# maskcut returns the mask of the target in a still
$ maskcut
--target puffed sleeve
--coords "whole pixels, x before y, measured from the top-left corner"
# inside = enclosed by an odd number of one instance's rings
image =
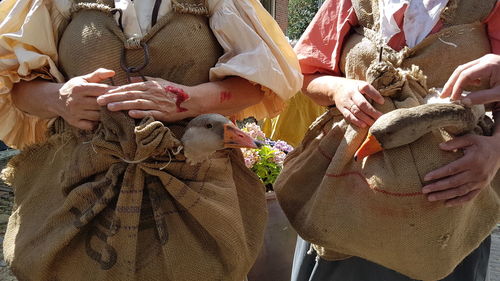
[[[224,50],[224,54],[210,72],[211,81],[223,79],[228,76],[238,76],[260,85],[264,93],[264,98],[262,102],[246,109],[239,113],[236,117],[241,118],[251,116],[261,119],[265,117],[272,117],[278,114],[283,109],[285,102],[301,89],[303,79],[299,65],[294,53],[276,22],[256,0],[213,0],[208,2],[210,10],[210,25],[214,33]]]
[[[340,76],[341,74],[339,66],[341,50],[344,42],[352,27],[358,25],[358,20],[350,0],[327,0],[321,7],[299,40],[294,49],[298,57],[303,74],[310,74],[319,73]]]
[[[57,55],[56,33],[57,25],[63,21],[63,15],[58,12],[52,1],[34,0],[7,0],[0,3],[0,125],[0,139],[10,146],[19,148],[44,140],[48,121],[25,113],[15,107],[12,102],[11,95],[11,90],[14,84],[24,80],[29,81],[39,77],[45,79],[62,82],[63,77],[56,67]]]

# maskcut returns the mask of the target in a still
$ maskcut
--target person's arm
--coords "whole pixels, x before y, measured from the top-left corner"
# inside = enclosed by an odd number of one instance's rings
[[[463,152],[464,156],[453,162],[443,167],[428,173],[425,177],[425,181],[438,180],[431,184],[424,186],[423,192],[428,195],[429,201],[444,201],[447,206],[453,206],[465,203],[471,200],[485,187],[489,184],[500,168],[500,112],[496,112],[494,116],[495,122],[495,132],[493,136],[468,135],[456,138],[440,145],[441,149],[449,151],[454,151],[460,148]]]
[[[106,105],[110,111],[128,110],[130,116],[134,118],[142,118],[146,116],[153,116],[155,119],[168,122],[176,121],[206,113],[219,113],[225,115],[232,115],[240,111],[245,108],[258,103],[262,100],[263,94],[259,85],[254,85],[245,79],[237,77],[232,77],[221,81],[209,82],[194,86],[186,86],[177,84],[161,79],[148,77],[148,81],[144,82],[138,82],[122,86],[108,92],[97,99],[98,104],[102,106]]]
[[[488,54],[480,58],[460,66],[454,71],[446,83],[441,94],[441,98],[449,97],[453,100],[457,100],[462,99],[463,102],[468,105],[475,104],[483,104],[500,101],[500,55]],[[463,89],[468,86],[472,86],[480,84],[482,80],[486,80],[490,86],[489,89],[474,92],[465,97],[462,96]]]
[[[500,110],[498,110],[498,103],[500,99],[500,55],[489,54],[458,67],[450,77],[443,90],[442,97],[450,97],[454,99],[461,99],[463,103],[467,105],[497,102],[497,108],[492,111],[495,123],[494,134],[490,136],[469,135],[458,137],[440,145],[441,149],[448,151],[453,151],[459,149],[463,150],[464,156],[453,162],[429,173],[425,177],[425,181],[437,180],[436,182],[424,186],[422,191],[427,194],[430,201],[444,201],[447,206],[455,206],[469,201],[475,197],[483,188],[489,184],[500,168]],[[462,96],[462,89],[470,85],[477,85],[482,80],[488,80],[490,89],[473,92],[465,97]]]
[[[358,21],[350,0],[341,1],[326,1],[318,11],[305,32],[301,37],[294,49],[297,53],[304,77],[302,92],[318,104],[324,106],[336,105],[347,121],[358,127],[368,127],[381,115],[367,100],[363,94],[379,103],[383,103],[384,99],[373,87],[365,82],[342,78],[339,65],[342,47],[353,26],[358,26]]]
[[[384,99],[376,89],[367,82],[328,75],[312,74],[314,75],[305,75],[304,81],[303,92],[313,100],[320,105],[326,106],[335,105],[343,115],[345,119],[354,125],[363,128],[372,125],[375,120],[383,114],[375,109],[368,101],[365,96],[380,104],[384,104]]]
[[[113,87],[98,83],[114,75],[114,71],[103,69],[98,69],[92,73],[74,78],[65,83],[54,83],[49,81],[41,80],[26,81],[15,84],[11,92],[14,105],[23,112],[45,119],[53,118],[59,116],[63,117],[68,123],[80,129],[89,130],[93,128],[99,119],[99,106],[96,101],[97,97],[102,94],[113,88]]]
[[[39,79],[31,81],[23,81],[15,84],[11,92],[12,96],[12,100],[15,106],[22,111],[31,115],[37,116],[43,119],[50,119],[58,116],[55,110],[58,99],[58,93],[63,84],[64,83],[56,83],[45,80]]]

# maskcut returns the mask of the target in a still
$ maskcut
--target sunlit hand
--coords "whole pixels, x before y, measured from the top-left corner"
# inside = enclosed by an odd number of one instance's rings
[[[376,119],[382,115],[382,113],[376,110],[368,101],[366,97],[373,99],[377,103],[382,104],[384,103],[384,99],[374,87],[364,81],[349,79],[344,79],[345,81],[335,90],[334,97],[335,105],[347,121],[356,126],[364,128],[373,124]]]
[[[500,55],[488,54],[478,59],[460,66],[456,69],[445,84],[441,97],[449,97],[453,100],[463,99],[463,102],[468,105],[475,104],[482,104],[500,101]],[[483,79],[489,82],[490,89],[473,92],[465,98],[461,96],[463,89],[468,86],[479,85]]]
[[[459,137],[440,145],[441,149],[451,151],[458,149],[463,149],[464,156],[457,160],[445,166],[431,172],[425,176],[425,181],[435,180],[439,180],[431,184],[424,186],[422,191],[428,195],[428,201],[445,201],[447,206],[453,206],[465,203],[471,200],[486,186],[487,186],[496,174],[500,166],[500,140],[498,136],[489,136],[468,135]]]
[[[98,105],[105,106],[111,111],[119,111],[126,110],[132,118],[140,119],[148,116],[152,116],[157,120],[170,122],[179,120],[196,115],[187,108],[189,97],[188,91],[189,87],[175,84],[171,82],[158,78],[147,77],[147,82],[137,78],[132,79],[134,83],[121,86],[116,88],[101,96],[97,99]]]
[[[96,100],[97,97],[112,89],[114,87],[99,83],[115,75],[114,71],[101,68],[89,74],[72,78],[65,83],[59,90],[59,95],[57,104],[55,107],[56,114],[60,116],[73,126],[85,130],[90,130],[95,127],[99,118],[99,106]]]

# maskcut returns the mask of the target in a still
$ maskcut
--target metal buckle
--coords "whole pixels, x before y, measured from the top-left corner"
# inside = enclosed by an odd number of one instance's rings
[[[142,47],[144,54],[143,59],[144,57],[144,61],[142,65],[138,66],[128,66],[126,60],[126,52],[127,48],[124,46],[122,49],[120,64],[122,69],[126,72],[127,76],[127,80],[130,84],[131,82],[130,78],[132,73],[137,73],[142,77],[143,81],[147,80],[145,77],[140,71],[144,69],[149,63],[149,51],[148,46],[145,42],[141,42],[140,45]]]

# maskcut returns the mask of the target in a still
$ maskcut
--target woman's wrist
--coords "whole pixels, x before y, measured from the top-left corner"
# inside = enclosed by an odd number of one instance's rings
[[[189,99],[181,104],[194,116],[207,113],[217,113],[225,115],[233,115],[243,109],[258,103],[262,101],[263,97],[263,93],[259,85],[255,85],[242,78],[236,77],[232,77],[221,81],[209,82],[190,87],[182,86],[185,92],[189,95]]]
[[[186,117],[185,118],[198,116],[199,115],[205,113],[203,100],[200,94],[200,90],[196,88],[199,86],[188,86],[172,83],[170,83],[164,87],[166,92],[172,93],[176,96],[175,98],[175,102],[177,109],[177,113],[182,114]]]
[[[51,88],[47,94],[46,92],[46,100],[47,104],[46,104],[48,111],[52,113],[53,117],[55,117],[62,116],[65,109],[65,105],[63,100],[62,99],[59,91],[64,84],[60,84],[52,85]]]
[[[304,78],[304,82],[303,93],[313,100],[316,103],[323,106],[330,106],[335,104],[335,91],[336,83],[343,77],[337,77],[329,75],[306,75]]]

